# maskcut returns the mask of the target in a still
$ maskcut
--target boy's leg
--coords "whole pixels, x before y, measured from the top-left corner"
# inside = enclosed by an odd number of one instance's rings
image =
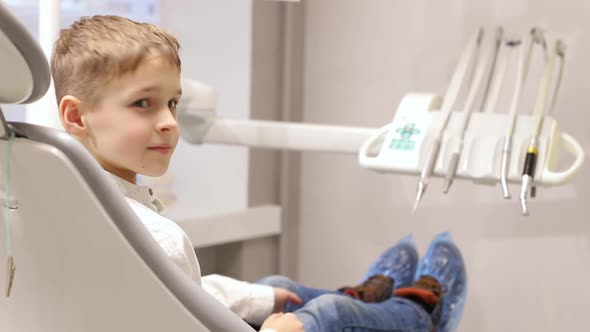
[[[448,233],[442,233],[435,237],[416,271],[415,281],[412,286],[398,289],[394,292],[399,295],[380,303],[366,303],[341,296],[329,295],[324,295],[313,300],[295,314],[304,324],[306,332],[325,331],[426,331],[430,332],[435,328],[441,332],[453,331],[457,326],[460,319],[466,295],[467,280],[465,267],[461,253]]]
[[[303,324],[306,332],[372,332],[376,331],[417,332],[431,332],[433,327],[431,317],[420,305],[405,298],[392,297],[384,302],[376,303],[367,303],[340,295],[328,294],[313,299],[302,308],[294,313]]]
[[[267,285],[272,287],[283,288],[288,290],[296,294],[301,298],[302,302],[301,304],[296,304],[288,302],[285,307],[285,312],[293,312],[299,309],[307,303],[317,297],[327,294],[339,294],[339,291],[332,291],[321,289],[306,287],[292,280],[285,276],[275,275],[263,278],[256,282],[258,284]]]
[[[361,281],[362,285],[355,287],[362,289],[361,294],[368,286],[371,296],[376,293],[387,292],[387,294],[376,294],[379,297],[388,298],[392,290],[385,287],[379,287],[381,282],[367,282],[372,276],[381,275],[392,279],[395,288],[409,286],[411,283],[417,267],[419,257],[414,239],[411,235],[407,235],[399,241],[393,246],[385,250],[369,267],[367,272]],[[289,302],[285,308],[285,312],[292,312],[300,308],[311,300],[321,295],[328,294],[343,294],[344,287],[339,291],[332,291],[306,287],[293,281],[287,277],[281,276],[269,276],[258,281],[255,283],[267,285],[274,287],[284,288],[297,294],[302,300],[302,305],[297,305]]]

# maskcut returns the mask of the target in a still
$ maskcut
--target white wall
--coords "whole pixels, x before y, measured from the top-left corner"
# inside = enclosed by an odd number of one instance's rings
[[[207,83],[217,89],[218,99],[217,113],[219,117],[237,119],[276,119],[279,115],[281,95],[280,73],[282,56],[281,51],[282,16],[281,5],[274,2],[255,0],[178,0],[160,2],[161,24],[175,34],[181,43],[182,75]],[[250,206],[276,204],[278,200],[278,152],[253,150],[240,147],[214,146],[192,146],[181,141],[173,159],[169,174],[174,177],[173,189],[178,201],[165,212],[174,220],[192,219],[198,216],[221,214],[240,211]],[[269,237],[197,250],[203,274],[218,273],[253,281],[265,275],[277,273],[277,242],[275,237]]]
[[[357,281],[377,254],[408,232],[415,233],[422,253],[433,235],[444,230],[450,230],[464,253],[469,277],[469,296],[460,331],[582,331],[589,325],[590,289],[584,286],[590,275],[589,217],[590,209],[590,168],[588,160],[573,184],[552,189],[541,189],[538,198],[531,202],[532,216],[525,218],[520,216],[517,200],[503,201],[499,187],[477,187],[468,182],[457,181],[447,196],[442,195],[442,181],[433,181],[417,213],[410,215],[418,179],[405,176],[379,175],[359,168],[355,156],[308,154],[302,155],[299,220],[297,273],[294,277],[313,286],[333,288]],[[562,128],[574,136],[588,149],[590,142],[587,120],[583,119],[587,106],[590,48],[590,3],[586,1],[493,0],[409,1],[372,0],[306,0],[303,100],[302,118],[304,122],[378,127],[389,121],[404,93],[414,91],[443,93],[462,47],[479,24],[502,24],[511,32],[534,25],[542,26],[563,37],[568,45],[567,66],[556,115]]]
[[[181,44],[182,76],[199,80],[214,87],[218,94],[218,106],[217,111],[219,116],[241,119],[250,118],[251,70],[251,38],[252,0],[178,0],[160,2],[161,25],[174,33]],[[247,149],[236,147],[212,146],[191,146],[182,141],[175,152],[169,173],[174,175],[173,189],[177,197],[177,201],[167,212],[174,219],[231,212],[247,207],[248,199],[247,195],[248,155]]]

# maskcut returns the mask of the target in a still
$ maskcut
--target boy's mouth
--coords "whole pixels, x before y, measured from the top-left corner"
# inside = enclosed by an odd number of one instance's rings
[[[171,150],[171,146],[167,145],[158,145],[156,146],[148,147],[148,151],[149,150],[157,152],[164,154],[168,154]]]

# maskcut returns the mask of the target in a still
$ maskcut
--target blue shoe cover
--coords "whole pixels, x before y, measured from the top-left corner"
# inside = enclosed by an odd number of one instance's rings
[[[464,305],[467,293],[467,279],[465,265],[461,253],[448,232],[444,232],[436,236],[432,241],[426,253],[420,262],[415,275],[415,280],[424,275],[428,275],[437,279],[446,290],[443,299],[440,318],[437,331],[442,332],[450,332],[456,330],[462,315]]]
[[[371,265],[360,283],[361,284],[371,276],[379,274],[386,275],[394,280],[394,288],[405,287],[410,286],[413,281],[414,275],[418,264],[419,256],[416,248],[416,244],[413,236],[409,234],[402,238],[398,243],[384,251]]]

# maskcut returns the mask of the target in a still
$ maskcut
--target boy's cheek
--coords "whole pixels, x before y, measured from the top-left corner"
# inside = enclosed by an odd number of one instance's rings
[[[152,131],[150,128],[137,121],[133,122],[128,122],[127,125],[122,128],[124,135],[126,139],[129,143],[140,143],[145,145],[150,143],[150,139],[152,135]]]
[[[145,150],[149,144],[149,137],[148,137],[135,127],[130,126],[126,128],[110,128],[107,130],[102,131],[101,140],[98,145],[102,147],[101,150],[106,153],[114,155],[113,157],[126,159],[137,155]]]
[[[180,132],[176,131],[173,142],[174,150],[175,150],[178,144],[180,139],[179,133]]]

